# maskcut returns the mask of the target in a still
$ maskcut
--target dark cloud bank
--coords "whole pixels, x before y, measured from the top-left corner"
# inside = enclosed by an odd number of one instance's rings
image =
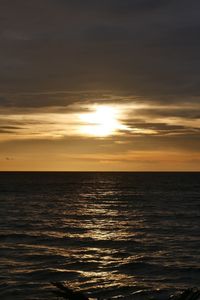
[[[155,99],[167,101],[166,96],[171,100],[186,98],[189,102],[192,95],[195,99],[199,97],[200,71],[200,20],[199,16],[200,4],[199,0],[184,1],[172,0],[109,0],[105,1],[89,0],[81,1],[73,0],[23,1],[2,0],[0,4],[0,87],[2,92],[57,90],[99,90],[110,90],[116,94],[121,93],[129,93]],[[36,97],[32,97],[32,101],[37,101]]]

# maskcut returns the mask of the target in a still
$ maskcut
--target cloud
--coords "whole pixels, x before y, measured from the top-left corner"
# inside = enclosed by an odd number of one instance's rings
[[[174,99],[191,95],[199,97],[199,45],[198,38],[200,27],[198,12],[200,6],[198,1],[175,1],[131,0],[89,1],[54,1],[42,2],[38,0],[28,4],[22,0],[16,3],[9,0],[1,2],[1,43],[0,54],[2,59],[0,63],[1,91],[15,90],[24,91],[47,89],[54,90],[82,90],[95,89],[100,90],[104,89],[115,90],[115,94],[128,91],[136,95],[159,99],[167,102],[166,95]],[[36,96],[32,101],[37,102]]]
[[[199,39],[200,29],[200,21],[199,16],[200,2],[196,0],[187,1],[167,0],[80,0],[17,1],[2,0],[0,4],[0,119],[1,147],[10,141],[15,144],[40,146],[45,148],[44,144],[53,149],[69,149],[69,151],[88,151],[91,146],[91,153],[103,147],[106,153],[122,151],[122,157],[129,150],[179,149],[193,152],[200,148],[199,136],[200,120],[199,107],[200,91],[200,43]],[[94,104],[119,106],[123,114],[119,120],[130,129],[105,139],[85,139],[74,130],[74,126],[80,126],[75,116],[91,109]]]

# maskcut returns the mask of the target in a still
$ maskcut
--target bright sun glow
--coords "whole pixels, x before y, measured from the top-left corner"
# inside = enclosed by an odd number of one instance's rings
[[[104,137],[112,135],[118,130],[123,129],[124,126],[119,122],[118,117],[119,119],[119,114],[118,110],[114,107],[108,106],[96,106],[94,111],[90,113],[82,114],[80,116],[81,121],[86,124],[82,125],[80,130],[82,134],[94,136],[99,137]]]

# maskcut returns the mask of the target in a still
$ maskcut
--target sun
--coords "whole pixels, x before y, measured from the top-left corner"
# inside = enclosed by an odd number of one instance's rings
[[[106,137],[112,135],[118,130],[122,128],[123,126],[119,121],[119,113],[117,109],[115,107],[109,106],[103,105],[105,106],[98,106],[94,107],[92,112],[83,114],[80,115],[80,118],[83,123],[81,126],[80,130],[82,134],[90,136],[102,137]]]

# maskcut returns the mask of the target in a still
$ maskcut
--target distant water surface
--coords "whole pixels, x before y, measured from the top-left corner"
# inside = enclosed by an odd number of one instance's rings
[[[86,173],[15,173],[0,173],[0,292],[0,299],[57,299],[53,296],[50,281],[66,281],[72,288],[80,288],[87,293],[101,297],[126,296],[140,290],[150,293],[157,291],[170,293],[177,289],[199,286],[200,280],[200,173],[102,173],[98,172]]]

